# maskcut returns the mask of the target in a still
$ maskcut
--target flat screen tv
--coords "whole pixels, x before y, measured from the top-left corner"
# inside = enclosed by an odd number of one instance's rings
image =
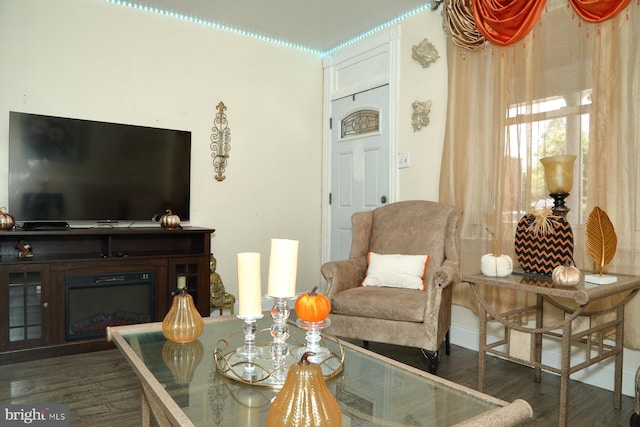
[[[191,133],[187,131],[156,128],[14,112],[10,112],[9,133],[9,174],[8,178],[9,210],[18,223],[32,224],[63,223],[126,223],[149,222],[168,208],[186,222],[190,217],[190,163]]]

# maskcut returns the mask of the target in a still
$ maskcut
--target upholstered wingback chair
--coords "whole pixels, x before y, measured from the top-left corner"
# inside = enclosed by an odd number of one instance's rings
[[[448,336],[451,320],[452,285],[460,280],[460,227],[462,212],[456,208],[430,201],[402,201],[377,208],[371,211],[357,212],[352,217],[352,243],[348,260],[334,261],[323,264],[320,270],[327,283],[326,295],[330,298],[332,307],[330,317],[331,325],[325,332],[341,337],[420,348],[429,361],[429,370],[435,374],[440,357],[440,348],[446,336],[446,352],[449,353]],[[368,270],[368,255],[371,251],[376,254],[429,255],[429,259],[423,281],[424,290],[379,286],[362,286]]]

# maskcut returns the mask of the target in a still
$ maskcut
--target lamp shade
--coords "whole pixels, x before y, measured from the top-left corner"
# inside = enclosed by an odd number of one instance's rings
[[[576,159],[576,155],[559,155],[540,159],[541,163],[543,164],[546,184],[550,194],[567,194],[571,191],[573,184],[573,165]]]

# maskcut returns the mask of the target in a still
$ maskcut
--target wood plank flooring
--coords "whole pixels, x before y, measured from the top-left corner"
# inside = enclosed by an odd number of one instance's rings
[[[117,350],[103,351],[0,366],[0,403],[49,403],[70,404],[71,426],[109,427],[139,426],[141,421],[139,385],[136,376]],[[537,384],[533,380],[533,369],[489,356],[487,363],[487,393],[508,401],[520,398],[527,400],[534,409],[534,419],[526,425],[545,427],[557,425],[557,410],[559,377],[544,372],[542,382]],[[595,426],[609,427],[628,426],[634,403],[632,398],[623,395],[622,410],[613,410],[613,396],[611,392],[572,381],[570,389],[569,425],[582,427]],[[451,356],[443,355],[437,375],[475,389],[477,374],[477,352],[452,345]],[[371,343],[370,350],[380,353],[421,369],[426,369],[426,363],[418,349]]]
[[[104,427],[119,426],[117,427],[140,426],[141,422],[140,408],[141,408],[139,383],[133,371],[117,349],[5,365],[0,367],[0,402],[17,404],[38,403],[68,404],[70,408],[71,426]]]

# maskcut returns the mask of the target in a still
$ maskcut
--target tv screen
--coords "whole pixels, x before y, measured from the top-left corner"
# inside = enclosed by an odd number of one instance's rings
[[[156,128],[14,112],[10,112],[9,135],[9,210],[18,222],[126,222],[149,221],[169,208],[183,220],[189,220],[191,132]]]

